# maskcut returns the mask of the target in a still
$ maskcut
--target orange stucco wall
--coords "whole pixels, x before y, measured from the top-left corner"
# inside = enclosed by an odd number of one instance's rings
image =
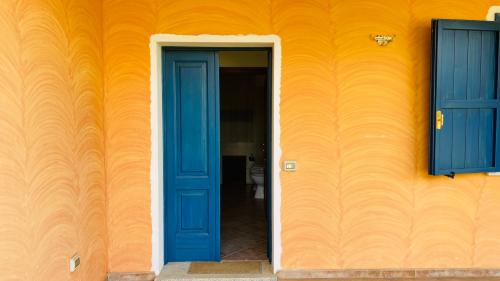
[[[313,268],[500,267],[500,179],[483,175],[458,176],[455,180],[427,176],[427,121],[430,20],[434,17],[472,19],[484,19],[489,7],[500,2],[484,0],[451,1],[439,0],[342,0],[202,1],[104,0],[104,48],[106,84],[105,120],[108,191],[109,267],[111,271],[149,270],[151,262],[151,230],[149,165],[150,161],[149,78],[149,35],[157,33],[190,34],[277,34],[282,38],[283,58],[281,117],[283,159],[296,159],[300,168],[296,173],[282,173],[282,264],[284,269]],[[386,47],[378,47],[368,36],[376,33],[396,34],[395,42]]]
[[[104,103],[102,65],[102,10],[100,0],[0,0],[0,129],[0,281],[51,280],[72,280],[103,281],[107,270],[107,238],[105,218],[105,209],[103,107]],[[69,259],[76,251],[81,255],[81,266],[76,273],[69,274]]]
[[[489,6],[500,3],[492,0],[342,0],[243,0],[239,1],[85,0],[0,0],[0,34],[3,41],[0,51],[0,280],[103,280],[106,271],[142,271],[151,269],[150,156],[149,36],[156,33],[195,34],[276,34],[282,38],[282,68],[281,135],[283,159],[297,159],[299,170],[295,173],[282,173],[282,266],[286,269],[396,268],[419,267],[500,267],[500,178],[477,175],[458,176],[455,180],[427,176],[427,120],[430,19],[434,17],[472,19],[484,19]],[[397,34],[394,42],[382,49],[369,39],[369,34],[379,33]],[[74,275],[68,272],[68,259],[76,251],[83,257],[81,267]]]

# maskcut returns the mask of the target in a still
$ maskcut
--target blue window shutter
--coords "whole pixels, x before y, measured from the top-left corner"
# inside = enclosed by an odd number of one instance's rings
[[[500,144],[499,129],[500,121],[498,111],[500,103],[499,96],[499,41],[500,23],[494,22],[451,20],[432,20],[432,54],[431,73],[429,171],[431,175],[453,175],[463,173],[496,172],[500,170],[500,155],[497,151]]]

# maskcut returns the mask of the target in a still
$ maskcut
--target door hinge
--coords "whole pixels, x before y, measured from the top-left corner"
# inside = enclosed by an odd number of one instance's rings
[[[443,127],[444,123],[444,113],[443,115],[442,111],[438,110],[436,113],[436,129],[439,130]]]

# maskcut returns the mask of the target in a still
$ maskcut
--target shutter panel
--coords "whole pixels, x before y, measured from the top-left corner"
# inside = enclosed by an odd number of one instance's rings
[[[492,172],[499,171],[500,154],[496,152],[499,146],[499,79],[499,38],[500,24],[496,22],[468,21],[458,20],[433,20],[432,27],[432,50],[430,116],[430,142],[429,173],[433,175],[451,175],[462,173]]]

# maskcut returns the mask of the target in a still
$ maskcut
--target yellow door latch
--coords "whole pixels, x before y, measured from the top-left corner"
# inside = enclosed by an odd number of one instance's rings
[[[443,127],[444,123],[444,116],[442,112],[443,111],[437,111],[436,114],[436,129],[439,130]]]

